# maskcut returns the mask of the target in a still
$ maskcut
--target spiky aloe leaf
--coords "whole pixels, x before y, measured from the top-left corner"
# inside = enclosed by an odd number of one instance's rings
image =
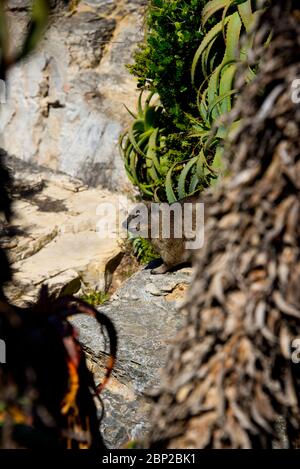
[[[231,97],[236,92],[233,90],[234,80],[237,68],[237,63],[232,63],[227,65],[223,71],[220,81],[219,90],[219,94],[224,97],[220,105],[220,114],[226,113],[230,111],[232,106],[232,101]]]
[[[199,182],[200,182],[198,177],[196,173],[192,176],[189,187],[189,194],[194,193],[197,187],[198,186],[199,186]],[[201,191],[201,187],[199,187],[199,191],[200,189]]]
[[[142,103],[143,89],[139,95],[138,102],[137,110],[138,108],[138,115],[140,119],[143,119],[143,112],[144,114]]]
[[[136,136],[132,128],[128,130],[128,137],[130,141],[133,146],[134,150],[141,156],[144,158],[146,158],[146,156],[144,152],[142,151],[140,147],[137,138],[136,140]]]
[[[192,63],[191,72],[192,81],[194,84],[195,80],[195,76],[197,67],[202,54],[210,44],[222,31],[223,26],[221,22],[220,22],[214,26],[206,35],[202,41],[196,52]],[[227,24],[230,19],[230,16],[225,19],[225,25]]]
[[[212,111],[214,108],[215,103],[218,98],[219,88],[219,80],[220,74],[222,70],[222,64],[216,68],[209,81],[208,87],[207,90],[207,117],[206,121],[211,125],[213,119],[217,118],[218,114],[216,110],[215,115],[212,115]]]
[[[153,198],[155,187],[154,185],[139,183],[138,186],[141,191],[143,194],[152,198]]]
[[[159,173],[160,169],[160,165],[159,162],[157,158],[157,139],[159,130],[157,127],[152,133],[149,139],[149,143],[148,150],[146,156],[147,164],[147,168],[150,176],[155,182],[158,178]]]
[[[224,10],[226,14],[230,7],[234,5],[238,6],[245,3],[250,5],[250,9],[251,7],[251,1],[249,0],[210,0],[205,6],[203,9],[202,14],[202,25],[205,26],[205,25],[210,18],[216,13],[221,10]],[[246,6],[249,8],[249,5]],[[246,10],[245,8],[245,12],[246,14]]]
[[[250,32],[252,28],[255,21],[255,15],[252,13],[251,0],[249,0],[239,5],[238,6],[238,11],[243,24],[248,34]]]
[[[136,164],[137,157],[137,153],[136,153],[133,151],[132,150],[130,154],[129,165],[129,173],[132,177],[132,182],[136,185],[138,185],[138,179],[136,171],[137,162]]]
[[[153,129],[154,128],[156,123],[157,111],[155,107],[153,106],[149,107],[145,110],[144,118],[144,122],[145,130]]]
[[[208,164],[205,155],[203,147],[200,151],[199,156],[198,154],[196,169],[196,173],[199,179],[207,182],[206,180],[206,176],[211,173],[213,173],[212,167],[211,169]]]
[[[197,99],[197,106],[199,110],[200,115],[204,124],[205,123],[208,121],[208,114],[207,97],[208,89],[205,89],[202,95],[200,88],[198,94]]]
[[[224,152],[223,147],[219,145],[216,149],[212,165],[213,170],[218,174],[220,174],[224,166],[222,162],[222,156]]]
[[[218,96],[212,104],[209,110],[210,117],[212,118],[213,113],[216,108],[220,105],[227,99],[231,97],[232,95],[236,94],[237,90],[234,89],[227,92],[220,96]],[[218,117],[219,116],[223,113],[219,111],[217,113]]]
[[[218,38],[218,33],[210,42],[204,51],[203,51],[201,59],[201,64],[202,72],[203,76],[207,78],[213,70],[214,64],[214,59],[216,55],[216,54],[212,56],[211,51],[213,50],[215,43],[216,42]]]
[[[181,172],[178,182],[178,193],[179,199],[182,199],[188,196],[189,194],[186,190],[187,177],[189,173],[196,164],[198,159],[197,155],[196,157],[194,157],[186,164],[184,168]]]
[[[168,203],[170,204],[177,201],[177,199],[173,189],[173,184],[172,179],[173,171],[177,164],[176,162],[169,170],[166,177],[165,187]]]
[[[205,26],[205,25],[210,18],[218,11],[227,7],[233,3],[233,0],[210,0],[204,7],[202,13],[202,25]]]
[[[145,112],[150,105],[151,101],[153,97],[156,93],[156,91],[151,91],[153,92],[150,92],[145,101]]]
[[[226,62],[234,60],[237,58],[237,52],[239,49],[239,45],[242,23],[238,12],[236,12],[229,17],[226,33],[226,47],[223,62]]]
[[[131,111],[126,104],[123,104],[128,113],[135,119],[139,118],[138,117],[138,116]]]

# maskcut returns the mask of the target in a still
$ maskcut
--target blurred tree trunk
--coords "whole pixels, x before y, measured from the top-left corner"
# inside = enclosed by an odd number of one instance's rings
[[[259,21],[254,48],[254,55],[263,53],[263,58],[257,78],[241,94],[235,116],[243,119],[241,127],[227,155],[230,176],[215,190],[206,195],[206,237],[204,246],[195,259],[195,275],[184,308],[188,316],[186,325],[180,332],[172,349],[153,411],[153,424],[149,446],[156,448],[266,448],[283,445],[282,437],[276,428],[279,417],[285,420],[287,435],[286,446],[290,445],[299,431],[300,419],[299,396],[299,364],[292,360],[294,340],[300,337],[300,114],[299,93],[293,92],[294,80],[300,77],[300,11],[295,5],[299,2],[273,1],[270,8]],[[271,45],[262,51],[270,29],[274,30]]]

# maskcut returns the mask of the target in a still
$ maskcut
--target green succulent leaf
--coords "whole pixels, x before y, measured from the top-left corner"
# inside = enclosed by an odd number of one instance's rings
[[[166,190],[167,200],[169,204],[173,203],[177,201],[177,198],[174,192],[173,187],[172,177],[173,171],[176,165],[176,164],[172,166],[168,172],[166,179],[165,188]]]
[[[218,35],[222,32],[223,26],[222,22],[220,22],[214,26],[205,36],[203,40],[198,48],[193,60],[191,70],[192,83],[196,82],[195,81],[196,70],[200,59],[203,53],[207,48],[210,45],[211,41],[215,40]],[[230,17],[229,17],[225,19],[225,25],[227,24],[230,19]]]
[[[248,34],[250,32],[252,28],[255,21],[255,15],[252,13],[251,0],[247,0],[247,1],[239,5],[238,6],[238,11],[243,24]]]
[[[231,110],[236,98],[235,80],[238,64],[246,61],[248,50],[252,47],[254,35],[251,31],[259,11],[250,0],[192,0],[188,2],[181,0],[149,0],[148,27],[145,42],[136,55],[136,64],[129,68],[138,78],[141,91],[138,99],[137,113],[130,112],[133,120],[129,130],[123,135],[120,141],[125,167],[130,179],[139,189],[142,196],[159,201],[166,200],[170,203],[203,190],[216,181],[222,170],[223,141],[232,137],[239,123],[230,124],[224,116]],[[244,82],[252,80],[255,76],[255,66],[249,69]],[[189,26],[195,23],[195,16],[190,12],[198,10],[198,25],[193,29]],[[248,33],[247,39],[241,43],[241,35]],[[153,100],[156,95],[160,100]]]
[[[155,181],[158,179],[158,175],[160,170],[160,165],[157,156],[157,139],[159,131],[158,127],[152,133],[149,139],[149,145],[146,157],[147,161],[147,165],[148,171],[152,179]]]
[[[188,174],[196,164],[198,157],[194,157],[186,164],[184,168],[181,172],[178,182],[178,193],[179,199],[182,199],[188,196],[189,194],[190,193],[186,191],[187,178]]]

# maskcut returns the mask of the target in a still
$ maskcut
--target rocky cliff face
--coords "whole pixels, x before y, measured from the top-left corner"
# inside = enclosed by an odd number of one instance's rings
[[[119,208],[119,195],[106,189],[86,187],[81,181],[60,173],[44,169],[16,158],[6,157],[7,166],[13,174],[13,201],[14,217],[10,227],[0,221],[1,246],[5,248],[14,273],[12,281],[5,288],[5,293],[14,304],[23,305],[30,301],[35,301],[42,284],[47,284],[51,293],[58,294],[65,292],[72,293],[88,291],[108,291],[113,273],[123,257],[121,244],[122,235],[115,223],[114,214]],[[101,237],[98,231],[99,213],[103,213],[110,227],[109,236]],[[100,209],[109,203],[110,211]],[[125,218],[125,214],[120,210],[120,216]]]
[[[191,280],[191,269],[184,269],[162,275],[151,275],[150,269],[146,268],[138,272],[124,283],[108,302],[101,306],[99,310],[104,313],[114,322],[119,337],[118,358],[112,377],[102,395],[105,412],[101,428],[104,439],[109,448],[120,448],[130,440],[142,440],[147,437],[150,425],[149,413],[152,402],[149,397],[158,386],[160,378],[160,369],[165,366],[167,360],[169,347],[177,331],[185,322],[185,315],[179,314],[178,307]],[[80,340],[87,355],[88,365],[94,376],[97,385],[102,381],[105,361],[103,337],[93,318],[85,316],[79,316],[72,319],[72,323],[78,331]]]
[[[119,133],[129,120],[128,114],[123,104],[135,109],[136,93],[136,83],[124,67],[131,59],[133,50],[142,37],[143,29],[143,16],[146,0],[81,0],[76,11],[71,14],[65,1],[54,1],[52,19],[45,37],[37,52],[28,61],[13,69],[8,79],[8,97],[6,105],[2,106],[0,122],[0,145],[9,153],[29,162],[34,162],[79,178],[92,185],[102,184],[106,187],[124,189],[127,183],[117,145]],[[8,2],[11,32],[16,45],[27,23],[27,2],[14,0]]]

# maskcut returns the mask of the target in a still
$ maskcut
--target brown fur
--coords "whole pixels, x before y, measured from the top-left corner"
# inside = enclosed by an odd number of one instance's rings
[[[161,217],[157,216],[153,221],[156,225],[156,230],[159,224],[159,238],[151,238],[151,209],[150,211],[151,203],[149,202],[143,202],[142,204],[147,206],[148,210],[148,215],[146,219],[141,221],[140,228],[143,229],[148,230],[148,235],[144,237],[149,240],[155,249],[160,255],[163,261],[163,264],[156,268],[151,270],[151,274],[163,274],[176,267],[191,260],[192,250],[186,249],[186,243],[187,239],[184,232],[181,238],[175,237],[174,229],[176,220],[173,212],[171,212],[170,225],[170,237],[166,238],[162,236],[162,226]],[[194,196],[183,199],[178,202],[183,206],[186,203],[193,203],[193,230],[195,227],[195,212],[194,207],[196,203],[200,203],[198,197]],[[138,204],[129,215],[125,223],[128,230],[130,232],[129,225],[137,216],[136,212],[139,206]],[[182,207],[182,225],[183,227],[184,215],[183,217],[184,211]]]

